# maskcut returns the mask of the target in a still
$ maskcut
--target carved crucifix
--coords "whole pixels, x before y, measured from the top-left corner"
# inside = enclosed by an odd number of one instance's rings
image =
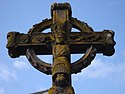
[[[29,30],[28,34],[25,34],[17,32],[9,32],[7,36],[8,40],[7,46],[10,57],[15,58],[20,56],[21,55],[26,55],[27,58],[32,66],[38,70],[48,75],[52,75],[52,87],[48,90],[48,94],[75,94],[71,83],[71,74],[81,72],[81,70],[91,64],[91,62],[94,58],[97,52],[98,53],[102,53],[105,55],[110,56],[114,54],[114,48],[115,42],[113,38],[114,38],[114,32],[110,30],[105,30],[98,32],[94,32],[94,30],[84,22],[82,22],[72,17],[72,13],[70,4],[66,3],[54,3],[51,7],[51,13],[52,19],[46,19],[39,23],[35,25]],[[53,56],[53,64],[47,63],[38,58],[37,55],[48,55],[50,54],[54,55]],[[71,62],[70,57],[71,54],[80,54],[82,53],[86,53],[80,59],[75,62]],[[81,32],[71,32],[71,28],[75,28],[79,30]],[[41,32],[49,28],[51,28],[51,32],[45,33]]]

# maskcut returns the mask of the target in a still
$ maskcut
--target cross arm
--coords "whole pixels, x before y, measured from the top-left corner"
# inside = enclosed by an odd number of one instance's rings
[[[36,55],[46,54],[50,54],[52,52],[50,44],[53,40],[52,35],[51,33],[42,33],[38,32],[30,34],[26,34],[17,32],[9,32],[7,36],[7,40],[8,39],[6,47],[8,48],[8,52],[11,57],[14,58],[21,56],[19,55],[24,55],[26,54],[26,50],[32,48],[34,51]]]
[[[85,52],[90,46],[94,46],[97,50],[96,53],[103,53],[103,55],[105,55],[109,56],[113,55],[115,51],[114,49],[114,45],[116,44],[114,40],[114,32],[110,30],[104,30],[100,32],[72,32],[69,37],[69,40],[71,53],[75,54],[76,53],[84,53],[82,52],[86,53]]]
[[[36,55],[43,55],[52,54],[52,44],[54,43],[54,39],[52,35],[52,33],[42,33],[38,32],[30,34],[25,34],[17,32],[9,32],[7,38],[8,36],[8,41],[7,46],[9,53],[10,56],[14,58],[15,57],[19,57],[21,55],[25,55],[26,51],[28,48],[32,48],[35,52]],[[72,54],[81,53],[85,53],[86,50],[92,45],[97,49],[97,53],[102,53],[109,56],[113,54],[114,54],[114,47],[115,43],[114,38],[114,32],[109,30],[104,30],[101,32],[70,32],[68,36],[68,40],[70,47],[70,53]]]

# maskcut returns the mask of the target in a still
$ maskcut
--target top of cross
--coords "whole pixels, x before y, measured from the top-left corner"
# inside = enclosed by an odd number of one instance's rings
[[[55,41],[55,39],[52,32],[47,33],[43,33],[41,32],[50,27],[52,31],[53,31],[53,27],[55,30],[57,28],[59,33],[59,30],[63,30],[65,33],[66,29],[70,31],[71,29],[69,28],[75,28],[79,30],[81,32],[70,32],[66,34],[67,36],[67,41],[69,45],[70,53],[71,54],[85,53],[88,48],[92,46],[94,46],[96,49],[96,53],[102,53],[105,55],[109,56],[113,55],[115,51],[114,48],[115,42],[113,38],[114,38],[114,32],[110,30],[104,30],[100,32],[94,32],[94,31],[88,24],[77,19],[71,16],[72,13],[70,4],[66,3],[54,3],[51,7],[51,11],[52,19],[46,19],[39,23],[35,25],[29,30],[28,34],[25,34],[17,32],[9,32],[7,36],[8,40],[7,46],[9,54],[12,58],[15,58],[20,56],[21,55],[26,55],[26,50],[29,49],[33,49],[35,53],[35,55],[45,55],[52,54],[52,46]],[[58,23],[58,27],[56,24]],[[61,23],[62,26],[59,25]],[[58,37],[60,36],[59,34]],[[55,32],[56,30],[54,31]]]
[[[94,31],[88,24],[77,19],[73,17],[72,18],[72,13],[70,4],[66,3],[54,3],[51,7],[51,14],[52,18],[50,19],[46,19],[39,23],[35,25],[29,30],[27,34],[16,32],[9,32],[7,36],[8,41],[7,44],[8,52],[10,56],[10,57],[15,58],[20,56],[21,55],[26,55],[27,58],[33,67],[42,72],[46,74],[50,74],[52,75],[53,87],[48,90],[49,94],[65,94],[66,91],[67,93],[68,94],[74,94],[74,91],[71,85],[71,74],[81,72],[81,70],[91,64],[91,62],[94,58],[96,55],[96,53],[103,53],[103,55],[105,55],[109,56],[113,55],[115,51],[114,48],[115,43],[114,38],[114,32],[110,30],[105,30],[98,32],[94,32]],[[51,64],[45,62],[41,60],[36,56],[39,55],[48,55],[50,54],[54,55],[53,56],[53,63]],[[71,62],[70,55],[73,54],[82,54],[80,53],[85,53],[80,59],[72,63]],[[49,28],[51,28],[51,32],[47,33],[43,33],[42,31]],[[71,32],[72,28],[76,28],[81,32]]]

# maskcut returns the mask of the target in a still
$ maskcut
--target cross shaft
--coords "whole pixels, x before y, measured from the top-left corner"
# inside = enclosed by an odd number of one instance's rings
[[[91,64],[91,62],[94,58],[97,52],[98,53],[103,53],[103,55],[105,55],[109,56],[113,55],[115,51],[114,48],[115,43],[114,38],[114,32],[110,30],[105,30],[98,32],[94,32],[94,30],[87,24],[78,20],[75,18],[71,17],[72,15],[71,6],[67,3],[54,3],[51,7],[51,13],[52,19],[46,19],[39,23],[35,25],[29,30],[28,34],[21,33],[17,32],[9,32],[7,36],[8,41],[7,46],[9,54],[12,58],[15,58],[20,56],[21,55],[26,55],[27,58],[33,67],[42,72],[46,74],[51,74],[52,76],[52,87],[48,90],[48,94],[75,94],[71,82],[71,74],[81,72],[81,70]],[[54,55],[53,56],[53,63],[51,64],[46,63],[39,59],[36,55],[48,55],[50,54]],[[82,54],[80,53],[85,53],[85,55],[75,62],[71,63],[70,55],[73,54]],[[71,28],[75,28],[79,30],[81,32],[71,32]],[[41,32],[49,28],[51,28],[51,32],[45,33]]]

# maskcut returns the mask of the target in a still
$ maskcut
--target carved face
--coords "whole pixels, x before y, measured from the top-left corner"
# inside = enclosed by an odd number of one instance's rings
[[[55,81],[56,85],[62,87],[66,85],[66,79],[64,74],[62,73],[58,74],[57,75]]]
[[[56,23],[52,25],[51,28],[53,33],[54,39],[55,37],[55,42],[58,43],[64,43],[66,39],[66,30],[65,29],[67,28],[62,25],[64,24],[56,24]]]
[[[65,40],[65,33],[61,30],[56,33],[54,35],[56,43],[63,43]]]

